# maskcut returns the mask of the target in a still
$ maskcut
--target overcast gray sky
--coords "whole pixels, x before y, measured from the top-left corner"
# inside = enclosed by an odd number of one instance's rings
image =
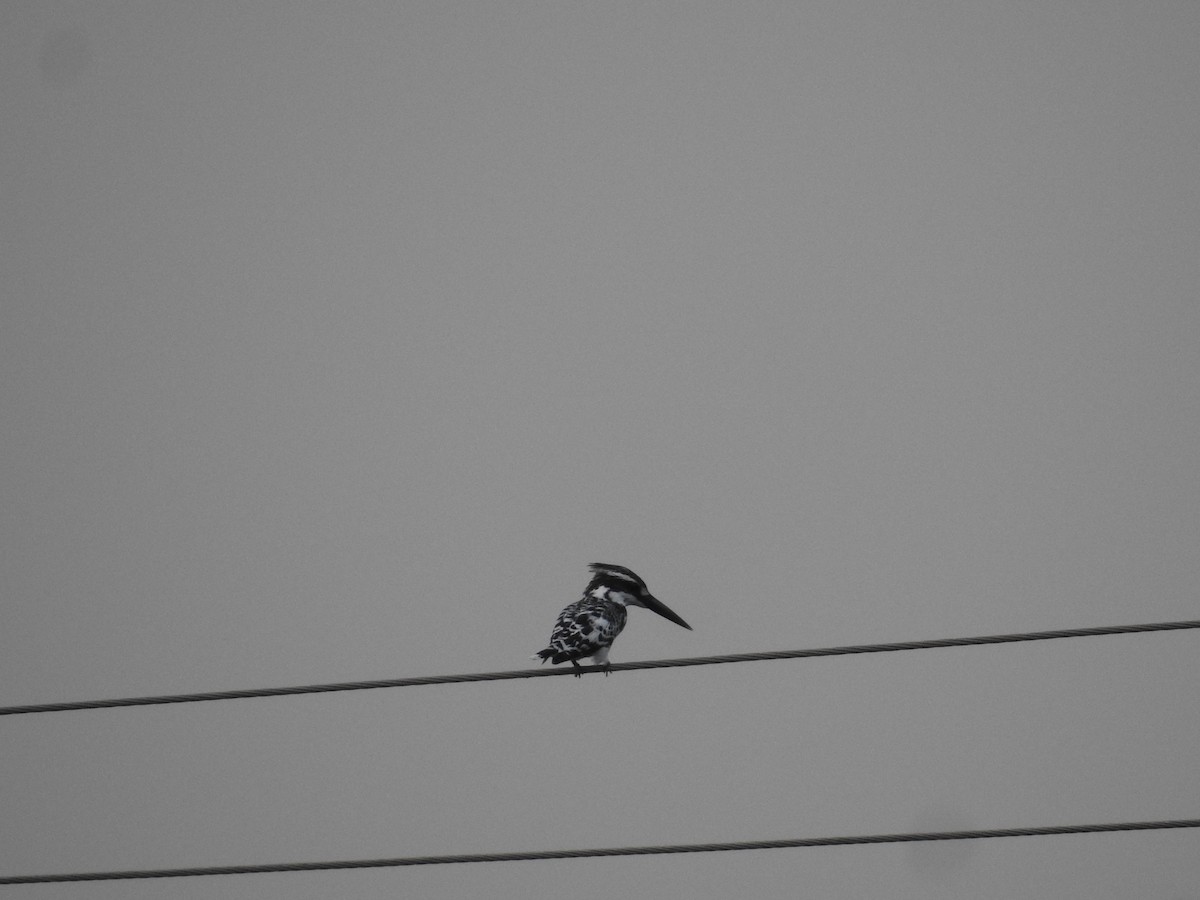
[[[0,6],[0,591],[0,705],[525,668],[596,560],[632,566],[695,632],[635,609],[612,661],[1200,618],[1200,5],[1194,2],[416,3],[62,2]],[[18,717],[0,719],[0,874],[172,867],[1200,817],[1197,632],[1032,644]],[[609,897],[1194,898],[1200,895],[1198,831],[992,841],[939,847],[838,848],[0,889],[11,898]]]

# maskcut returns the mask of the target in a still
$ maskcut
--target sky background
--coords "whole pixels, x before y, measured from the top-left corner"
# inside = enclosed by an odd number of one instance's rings
[[[1200,618],[1200,6],[1194,2],[424,3],[62,2],[0,5],[0,705],[528,668],[595,560],[632,566],[694,632],[635,609],[612,661]],[[0,726],[0,874],[203,866],[1200,817],[1197,633],[1179,632],[1003,646],[2,718]],[[5,898],[649,897],[1200,898],[1198,830],[975,842],[0,888]]]

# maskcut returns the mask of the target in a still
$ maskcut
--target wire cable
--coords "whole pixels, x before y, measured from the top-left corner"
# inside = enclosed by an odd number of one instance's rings
[[[1200,628],[1200,621],[1180,621],[1119,626],[1108,626],[996,635],[806,649],[616,663],[607,666],[591,666],[531,669],[498,672],[404,678],[299,686],[237,690],[0,707],[0,715],[12,715],[101,708],[154,705],[275,696],[363,690],[382,688],[563,676],[575,674],[710,665],[729,663],[846,655],[1049,640],[1079,637],[1179,630]]]
[[[738,842],[476,854],[468,854],[294,863],[77,873],[0,877],[0,885],[82,881],[118,880],[291,872],[492,862],[695,853],[811,847],[988,839],[992,838],[1176,829],[1200,827],[1200,819],[1188,819],[962,831],[905,833]]]

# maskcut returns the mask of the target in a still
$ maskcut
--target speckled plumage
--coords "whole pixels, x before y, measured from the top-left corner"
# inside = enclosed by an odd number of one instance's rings
[[[607,665],[609,649],[626,624],[628,606],[632,605],[647,608],[690,630],[690,626],[653,596],[641,578],[623,566],[595,563],[590,566],[593,575],[580,600],[563,609],[555,624],[548,647],[535,654],[533,658],[557,664],[568,662],[579,669],[578,660],[591,657],[595,665]]]
[[[604,596],[590,596],[586,595],[580,600],[566,607],[558,616],[548,647],[537,654],[544,660],[557,664],[593,656],[608,649],[626,624],[627,612],[624,605]]]

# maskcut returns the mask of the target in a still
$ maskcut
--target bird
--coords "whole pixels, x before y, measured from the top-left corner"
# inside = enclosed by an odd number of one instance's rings
[[[593,574],[580,600],[564,608],[556,621],[548,647],[530,657],[554,664],[569,662],[578,670],[580,658],[592,657],[593,664],[604,666],[606,677],[610,666],[608,657],[611,646],[626,624],[628,606],[644,607],[691,631],[690,625],[651,594],[642,578],[626,567],[614,564],[592,563],[588,567]],[[575,671],[575,677],[581,677],[581,672]]]

